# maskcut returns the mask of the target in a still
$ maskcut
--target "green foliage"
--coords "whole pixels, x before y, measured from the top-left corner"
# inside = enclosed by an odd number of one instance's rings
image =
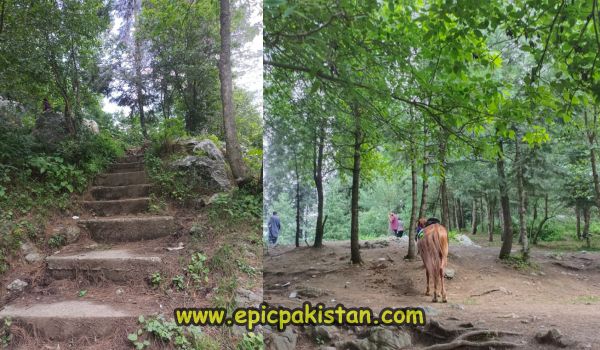
[[[79,296],[77,297],[81,297],[80,298],[85,296],[87,294],[87,290],[80,290],[77,295]]]
[[[57,249],[63,246],[67,243],[66,237],[64,235],[60,234],[56,234],[51,236],[48,240],[48,246],[53,249]]]
[[[187,272],[189,276],[195,285],[199,287],[204,283],[208,283],[208,276],[209,270],[205,263],[208,258],[203,254],[199,252],[192,254],[191,259],[187,267]]]
[[[162,282],[162,277],[160,272],[156,272],[152,274],[151,274],[150,278],[149,278],[151,286],[154,288],[158,288]]]
[[[145,153],[145,162],[147,171],[157,191],[157,194],[165,198],[168,198],[174,200],[180,204],[184,204],[196,196],[190,185],[186,180],[189,176],[183,171],[175,171],[166,166],[165,162],[160,158],[149,153]]]
[[[144,349],[151,346],[151,338],[165,345],[170,344],[176,349],[183,350],[218,349],[214,347],[215,343],[202,334],[199,328],[194,326],[186,327],[180,327],[173,321],[166,321],[162,315],[160,315],[147,319],[143,316],[139,317],[138,321],[141,327],[135,332],[128,335],[128,339],[132,342],[136,349]],[[203,345],[209,345],[206,347]]]
[[[174,277],[173,276],[171,283],[173,287],[180,291],[182,291],[185,289],[185,285],[184,276],[182,275],[178,275]]]
[[[209,262],[209,266],[211,271],[220,273],[226,276],[233,276],[235,271],[235,258],[236,254],[234,251],[232,246],[228,244],[224,244],[215,252]]]
[[[262,214],[262,194],[249,193],[248,191],[238,189],[231,192],[218,194],[211,204],[210,211],[210,216],[216,220],[227,219],[237,223],[260,218]]]
[[[235,295],[238,285],[238,280],[236,276],[231,276],[219,279],[217,287],[213,296],[212,303],[214,307],[226,309],[229,314],[234,310],[237,305],[235,299]]]
[[[186,137],[187,135],[183,120],[178,118],[163,119],[157,126],[155,130],[150,134],[152,142],[152,153],[159,156],[164,155],[172,154],[174,150],[174,145],[176,141]]]
[[[250,333],[245,333],[242,339],[237,345],[235,350],[265,350],[265,344],[263,336],[261,333],[257,333],[249,332]]]
[[[256,268],[255,268],[251,266],[245,261],[241,259],[235,259],[238,270],[246,274],[251,277],[255,276],[257,273]]]
[[[10,328],[12,324],[12,321],[10,317],[9,317],[2,319],[0,326],[0,347],[4,348],[8,348],[12,339],[12,335],[10,331]]]

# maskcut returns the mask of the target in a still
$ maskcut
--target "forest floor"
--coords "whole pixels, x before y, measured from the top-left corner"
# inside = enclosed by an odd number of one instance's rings
[[[467,246],[455,241],[450,242],[448,268],[455,270],[454,278],[446,280],[448,303],[431,303],[431,296],[425,296],[425,271],[419,256],[415,261],[404,260],[408,246],[407,239],[388,238],[361,242],[361,255],[364,263],[360,266],[350,265],[350,241],[326,242],[321,250],[308,247],[278,246],[270,248],[264,259],[264,297],[267,304],[298,308],[304,301],[322,302],[331,307],[341,302],[345,307],[356,306],[371,307],[376,312],[385,307],[425,307],[428,314],[428,322],[433,319],[450,326],[470,322],[476,327],[522,333],[523,349],[546,349],[545,345],[538,344],[533,338],[537,332],[556,328],[567,338],[577,343],[569,348],[600,349],[600,276],[600,252],[567,252],[533,248],[529,266],[501,262],[498,258],[499,248],[485,244]],[[318,347],[308,336],[300,336],[298,349],[309,349]],[[303,290],[309,290],[313,297],[302,299]],[[513,255],[517,256],[520,246],[514,244]],[[486,238],[479,234],[475,243]],[[295,291],[298,296],[290,299],[290,294]]]

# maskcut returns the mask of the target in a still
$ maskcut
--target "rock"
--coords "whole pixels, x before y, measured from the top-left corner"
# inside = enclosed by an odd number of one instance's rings
[[[560,331],[555,328],[553,328],[547,331],[541,331],[536,334],[535,338],[539,343],[544,344],[548,344],[560,347],[566,347],[573,344],[573,342],[564,338]]]
[[[222,153],[218,148],[211,140],[205,139],[195,143],[192,149],[193,153],[197,155],[205,155],[214,160],[219,161],[224,161],[224,157]]]
[[[242,307],[249,307],[251,306],[256,307],[263,301],[262,290],[260,290],[258,294],[252,291],[243,288],[239,288],[236,293],[235,299],[237,306]]]
[[[22,120],[25,115],[26,111],[25,107],[19,103],[15,101],[0,96],[0,127],[15,128],[19,128],[23,126]]]
[[[82,124],[84,127],[88,129],[91,133],[95,134],[99,134],[100,130],[99,131],[99,127],[96,121],[88,119],[83,119]]]
[[[24,288],[28,286],[28,283],[19,279],[16,279],[7,286],[7,289],[12,292],[22,292]]]
[[[122,295],[124,293],[123,289],[119,288],[116,290],[116,295]]]
[[[307,299],[316,298],[329,294],[325,291],[317,288],[309,287],[303,287],[299,289],[298,288],[297,295]]]
[[[480,247],[480,246],[476,244],[467,236],[463,234],[459,234],[461,235],[457,235],[456,238],[460,244],[467,246]]]
[[[410,334],[402,330],[395,329],[393,330],[381,327],[372,328],[368,338],[351,341],[336,347],[345,349],[347,348],[363,350],[392,350],[410,347],[412,343]]]
[[[455,309],[459,310],[463,310],[466,308],[463,305],[459,304],[450,304],[449,307]]]
[[[444,275],[447,279],[451,279],[455,277],[455,270],[451,268],[446,268],[445,271]]]
[[[26,242],[21,245],[21,250],[24,256],[25,260],[29,263],[34,263],[43,260],[44,256],[42,256],[34,245],[28,242]]]
[[[291,327],[287,327],[284,332],[273,331],[268,327],[264,327],[263,332],[264,337],[265,335],[265,341],[266,349],[271,350],[294,350],[296,346],[297,340],[297,336]]]
[[[185,179],[194,187],[201,187],[212,192],[219,192],[228,191],[233,187],[228,175],[225,161],[212,159],[207,156],[200,156],[188,155],[181,159],[175,161],[171,163],[171,166],[177,169],[186,171],[191,174]]]
[[[39,143],[43,145],[46,149],[51,151],[56,149],[60,142],[66,139],[69,133],[67,127],[64,116],[60,113],[51,111],[47,111],[37,117],[32,133]]]
[[[297,291],[292,291],[289,296],[290,299],[296,298],[298,294],[297,295]]]
[[[60,230],[60,234],[64,236],[66,238],[67,244],[71,244],[76,242],[79,238],[81,231],[80,227],[74,226],[68,226]]]
[[[43,256],[36,252],[32,252],[34,253],[30,253],[25,256],[25,260],[29,263],[34,263],[42,261],[44,258]]]
[[[424,310],[427,317],[436,316],[440,314],[440,311],[428,305],[424,307],[423,306],[423,311]]]
[[[328,343],[333,341],[337,341],[340,337],[339,331],[337,327],[333,326],[328,326],[318,325],[313,327],[309,326],[305,327],[307,335],[313,339],[318,342],[324,342]]]
[[[336,350],[336,348],[331,346],[321,346],[320,345],[319,350]]]
[[[193,224],[189,231],[190,235],[197,236],[201,236],[204,230],[203,229],[202,225],[198,224]]]

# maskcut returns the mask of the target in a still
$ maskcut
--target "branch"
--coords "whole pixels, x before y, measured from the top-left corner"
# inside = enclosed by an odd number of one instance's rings
[[[554,30],[554,27],[558,18],[558,17],[562,10],[564,6],[565,2],[565,0],[563,0],[558,10],[553,19],[548,36],[547,36],[543,52],[539,62],[532,75],[531,84],[535,79],[536,75],[539,76],[539,73],[543,64],[544,59],[549,45],[550,38]]]

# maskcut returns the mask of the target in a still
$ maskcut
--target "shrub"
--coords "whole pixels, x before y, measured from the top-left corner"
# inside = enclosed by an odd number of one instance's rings
[[[176,140],[187,136],[183,119],[179,118],[169,118],[161,121],[157,127],[157,129],[151,132],[150,137],[152,141],[152,147],[151,152],[156,155],[164,155],[173,153],[174,148],[174,144]]]

